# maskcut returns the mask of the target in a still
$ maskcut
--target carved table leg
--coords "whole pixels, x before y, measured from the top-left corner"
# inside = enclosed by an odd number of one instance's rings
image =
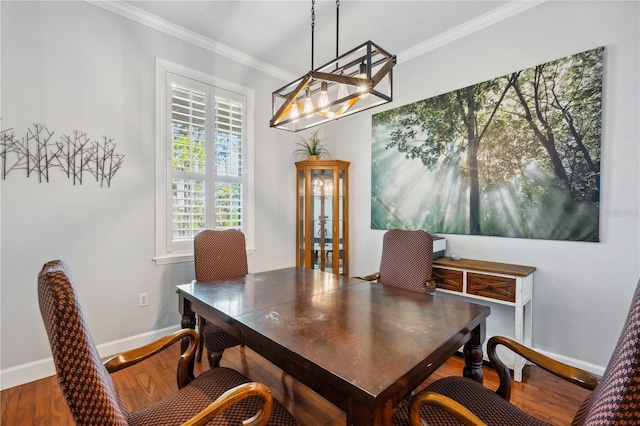
[[[220,362],[222,358],[223,354],[223,351],[214,352],[212,351],[207,350],[207,356],[210,367],[211,368],[216,368],[220,366]]]
[[[482,345],[485,338],[484,323],[477,327],[472,331],[470,340],[464,345],[463,352],[465,362],[465,366],[463,370],[463,376],[474,380],[480,383],[483,383],[483,373],[482,369],[483,355],[483,349]]]

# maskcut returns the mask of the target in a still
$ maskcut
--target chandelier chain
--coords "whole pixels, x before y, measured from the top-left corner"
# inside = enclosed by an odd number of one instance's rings
[[[314,68],[314,38],[315,16],[315,0],[312,0],[311,17],[311,66],[311,70],[315,69]]]
[[[340,56],[339,55],[339,16],[340,0],[336,0],[336,57]]]

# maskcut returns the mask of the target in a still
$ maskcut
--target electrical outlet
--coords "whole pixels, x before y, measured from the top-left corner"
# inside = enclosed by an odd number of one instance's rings
[[[148,298],[148,293],[140,293],[139,296],[139,307],[147,306],[149,301]]]

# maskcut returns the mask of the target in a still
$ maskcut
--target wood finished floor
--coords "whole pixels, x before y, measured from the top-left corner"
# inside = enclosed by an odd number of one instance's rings
[[[255,381],[259,381],[269,385],[275,397],[284,404],[297,420],[300,426],[345,425],[345,417],[343,412],[248,348],[237,347],[225,351],[221,365],[236,369]],[[578,406],[589,392],[567,383],[535,366],[525,367],[523,383],[514,383],[511,402],[523,410],[553,425],[569,425]],[[50,377],[0,392],[1,411],[0,424],[9,426],[30,425],[46,426],[74,424],[55,377]],[[175,374],[179,347],[177,344],[159,355],[113,375],[116,385],[120,390],[129,408],[133,410],[159,400],[176,391]],[[463,361],[459,356],[453,356],[422,385],[444,376],[461,375]],[[492,389],[497,389],[498,380],[494,370],[484,367],[484,385]],[[207,362],[196,364],[196,375],[207,369]]]

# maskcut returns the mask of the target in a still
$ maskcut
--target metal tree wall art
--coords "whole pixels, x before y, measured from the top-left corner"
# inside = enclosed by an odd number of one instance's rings
[[[372,229],[421,228],[429,232],[599,242],[600,159],[603,53],[604,48],[597,48],[503,76],[374,115],[372,119]]]
[[[103,137],[101,142],[90,139],[84,132],[74,131],[73,136],[63,135],[57,140],[53,139],[54,134],[48,130],[46,126],[35,124],[28,129],[23,137],[17,137],[12,129],[0,130],[0,157],[3,180],[11,172],[15,170],[26,170],[27,177],[36,176],[40,182],[49,182],[51,170],[58,169],[65,173],[68,179],[72,180],[74,185],[83,183],[83,179],[92,178],[102,187],[106,184],[109,188],[113,177],[122,165],[125,156],[115,152],[116,145],[111,137]]]

